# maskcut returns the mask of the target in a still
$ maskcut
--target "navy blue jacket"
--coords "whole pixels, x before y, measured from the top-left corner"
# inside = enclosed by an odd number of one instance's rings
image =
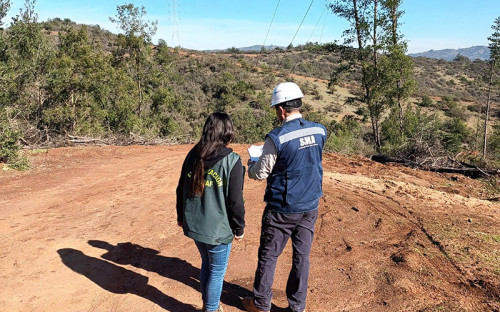
[[[322,152],[326,139],[326,128],[320,124],[297,118],[286,123],[270,132],[267,136],[271,138],[276,146],[277,156],[276,162],[271,173],[267,179],[267,186],[264,198],[269,208],[282,213],[299,213],[317,209],[319,200],[322,195],[322,178],[323,174],[322,161]]]

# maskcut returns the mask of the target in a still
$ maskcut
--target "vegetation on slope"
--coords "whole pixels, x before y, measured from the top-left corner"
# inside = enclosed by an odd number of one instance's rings
[[[396,110],[389,109],[379,116],[380,145],[375,144],[370,123],[370,113],[364,104],[361,85],[362,67],[354,66],[342,76],[332,76],[352,50],[337,44],[309,44],[247,55],[233,48],[227,53],[204,53],[169,47],[164,40],[153,46],[149,40],[154,29],[134,7],[122,7],[115,20],[138,19],[144,23],[142,31],[124,29],[124,34],[114,35],[96,26],[79,25],[67,19],[56,19],[40,23],[32,6],[27,5],[6,29],[0,31],[0,161],[20,164],[20,144],[51,146],[66,144],[68,136],[90,137],[110,140],[117,144],[130,142],[139,137],[145,140],[159,140],[170,143],[187,143],[196,140],[206,116],[217,109],[230,113],[237,129],[237,142],[246,143],[262,141],[266,133],[276,125],[274,114],[269,107],[271,89],[276,83],[286,80],[296,81],[306,93],[305,117],[324,123],[330,133],[326,148],[332,151],[368,154],[378,152],[412,158],[417,155],[456,154],[481,148],[482,107],[487,83],[484,78],[489,63],[460,58],[451,62],[420,58],[412,59],[417,87],[412,98],[404,104],[404,117]],[[496,125],[489,137],[489,162],[500,159],[500,128]],[[492,108],[493,123],[498,125],[499,111],[495,104]],[[498,84],[495,79],[494,104],[498,96]],[[328,88],[323,80],[330,81]]]

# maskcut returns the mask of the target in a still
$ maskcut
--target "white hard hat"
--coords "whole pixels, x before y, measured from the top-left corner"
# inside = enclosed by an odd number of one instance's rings
[[[300,89],[295,83],[291,82],[285,82],[277,85],[274,89],[272,95],[271,107],[272,107],[281,103],[296,99],[299,99],[305,97]]]

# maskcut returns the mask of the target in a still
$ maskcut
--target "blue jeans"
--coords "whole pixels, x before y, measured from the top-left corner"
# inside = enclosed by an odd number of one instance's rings
[[[200,253],[202,260],[202,264],[200,272],[200,288],[204,305],[206,311],[214,311],[218,309],[220,302],[220,298],[222,290],[224,277],[226,272],[228,262],[231,249],[231,243],[227,244],[213,245],[203,243],[195,241],[197,247]]]

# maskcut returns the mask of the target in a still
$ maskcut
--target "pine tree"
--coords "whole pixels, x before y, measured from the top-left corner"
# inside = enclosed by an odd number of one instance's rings
[[[483,142],[483,148],[482,155],[484,160],[486,158],[487,150],[488,123],[491,101],[491,95],[492,91],[493,79],[496,73],[495,71],[497,66],[500,59],[500,17],[495,19],[493,26],[492,24],[493,34],[487,39],[491,42],[489,43],[490,57],[490,61],[489,80],[487,96],[487,101],[485,113],[484,131]]]

